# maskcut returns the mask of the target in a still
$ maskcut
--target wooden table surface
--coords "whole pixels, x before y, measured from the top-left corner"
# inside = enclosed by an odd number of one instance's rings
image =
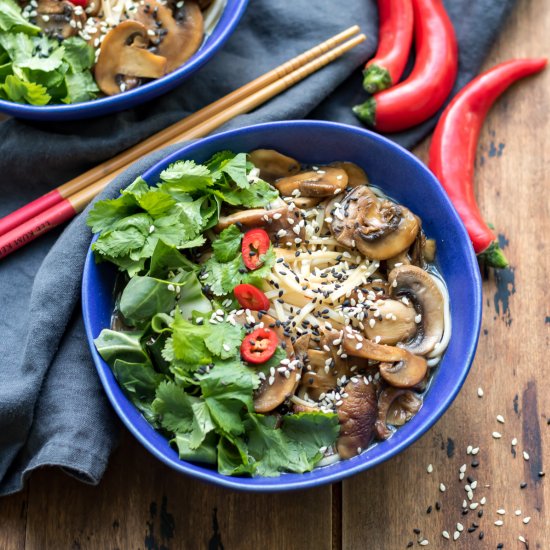
[[[477,192],[483,213],[497,228],[512,268],[485,277],[482,333],[476,358],[465,385],[454,404],[434,428],[399,457],[379,467],[338,484],[308,491],[277,495],[249,495],[216,488],[175,473],[149,455],[127,432],[98,488],[83,485],[59,471],[48,469],[35,473],[23,492],[0,500],[0,549],[181,549],[367,549],[380,550],[418,547],[423,537],[429,541],[427,548],[491,549],[502,543],[505,549],[528,547],[517,538],[522,535],[531,549],[550,550],[550,523],[547,504],[550,499],[550,467],[546,478],[539,475],[550,462],[550,416],[549,365],[545,352],[549,351],[550,303],[548,286],[550,217],[548,193],[550,182],[550,70],[510,89],[491,112],[482,133],[477,160]],[[486,67],[512,57],[550,55],[550,14],[548,0],[520,0],[486,62]],[[468,476],[477,483],[473,502],[486,502],[463,516],[461,509]],[[441,532],[446,529],[452,538],[460,523],[464,529],[456,542],[445,540]],[[467,446],[480,447],[477,456],[467,455]],[[466,463],[466,479],[459,481],[459,467]],[[427,142],[415,152],[425,160]],[[501,440],[491,437],[494,430],[502,434]],[[504,416],[505,424],[497,423],[497,414]],[[433,464],[433,473],[427,473],[427,464]],[[478,387],[485,393],[478,398]],[[440,493],[440,482],[447,488]],[[517,447],[510,444],[517,437]]]

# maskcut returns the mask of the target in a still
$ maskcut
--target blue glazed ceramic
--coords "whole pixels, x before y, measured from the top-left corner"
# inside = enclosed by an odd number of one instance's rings
[[[124,93],[86,102],[64,105],[35,106],[15,103],[10,101],[0,100],[0,112],[19,118],[42,121],[63,121],[83,119],[100,116],[127,109],[146,102],[167,92],[179,85],[193,73],[203,66],[224,44],[234,30],[245,10],[248,0],[227,0],[224,10],[215,28],[202,46],[186,63],[176,70],[161,78]]]
[[[266,491],[273,492],[308,488],[334,482],[376,466],[401,452],[433,426],[454,400],[465,380],[474,356],[478,339],[481,316],[481,283],[476,257],[465,229],[439,183],[423,164],[410,153],[392,142],[374,133],[354,127],[329,122],[311,121],[289,121],[262,124],[220,134],[189,144],[150,169],[144,176],[149,183],[155,183],[161,171],[177,159],[193,159],[200,163],[219,150],[248,151],[258,148],[273,148],[308,164],[321,164],[341,160],[353,161],[365,169],[372,183],[421,217],[426,234],[437,241],[437,264],[447,284],[450,295],[452,323],[452,335],[449,347],[434,377],[419,413],[388,440],[377,444],[359,456],[304,474],[286,474],[276,478],[241,478],[224,476],[211,469],[181,461],[166,439],[152,428],[123,394],[110,369],[96,351],[93,342],[103,328],[109,327],[113,305],[114,267],[104,264],[96,264],[90,250],[84,270],[82,293],[84,319],[89,343],[98,372],[108,397],[120,418],[139,441],[154,455],[173,469],[203,480],[230,488],[255,492]]]

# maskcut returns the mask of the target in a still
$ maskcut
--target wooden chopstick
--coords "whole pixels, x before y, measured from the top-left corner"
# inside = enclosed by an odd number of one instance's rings
[[[186,130],[169,139],[165,140],[140,154],[146,154],[173,143],[204,136],[236,116],[248,112],[282,92],[339,57],[365,40],[365,35],[360,34],[299,67],[263,88],[235,103],[213,116],[202,120]],[[85,208],[88,203],[115,177],[126,169],[136,158],[131,156],[131,160],[99,178],[90,184],[43,211],[0,236],[0,259],[4,257],[60,224],[70,219]]]
[[[154,150],[189,130],[215,116],[240,101],[291,73],[318,57],[359,32],[359,26],[353,26],[338,34],[270,71],[185,118],[80,175],[6,216],[0,220],[0,235],[4,234],[79,191]]]

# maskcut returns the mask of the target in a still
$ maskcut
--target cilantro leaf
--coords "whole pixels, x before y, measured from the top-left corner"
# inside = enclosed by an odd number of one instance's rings
[[[189,442],[189,446],[191,450],[197,449],[204,440],[207,434],[213,430],[214,430],[215,426],[211,417],[209,408],[207,404],[204,400],[198,400],[192,404],[192,409],[194,414],[191,437]]]
[[[151,260],[148,275],[152,277],[161,278],[165,278],[169,270],[182,269],[186,271],[192,271],[197,270],[197,266],[189,260],[174,246],[168,245],[161,240],[158,240],[151,257]]]
[[[67,90],[67,95],[64,100],[65,103],[77,103],[87,101],[95,98],[97,94],[100,90],[90,72],[88,71],[74,74],[70,73],[65,75],[65,83]]]
[[[247,178],[247,158],[245,153],[240,153],[236,154],[229,152],[225,153],[223,152],[218,154],[207,164],[212,171],[212,176],[214,180],[218,180],[221,174],[226,174],[240,189],[247,189],[250,187],[250,183]]]
[[[192,429],[194,414],[192,407],[193,404],[199,401],[199,398],[191,396],[173,382],[167,381],[163,381],[157,387],[154,401],[152,403],[152,408],[158,416],[160,424],[166,429],[173,432],[190,432]]]
[[[96,202],[88,215],[87,224],[91,228],[94,233],[111,229],[116,223],[137,211],[137,204],[135,199],[131,196],[124,194],[115,199],[108,199]]]
[[[234,206],[244,205],[249,208],[255,208],[265,206],[279,198],[279,192],[268,183],[262,180],[258,180],[257,182],[253,183],[246,189],[239,189],[229,186],[224,186],[214,191],[218,196],[226,202]]]
[[[20,7],[12,0],[0,0],[0,30],[4,31],[21,32],[34,35],[39,33],[41,31],[40,27],[32,24],[22,16]]]
[[[224,322],[215,325],[210,334],[205,339],[206,346],[212,354],[218,356],[223,359],[228,359],[238,354],[238,350],[244,337],[244,328],[239,325],[233,325],[228,322]]]
[[[176,433],[175,438],[171,441],[177,445],[179,457],[184,460],[209,464],[216,464],[217,458],[217,451],[216,447],[218,440],[218,436],[213,432],[209,432],[198,449],[191,449],[190,445],[191,435],[188,433]]]
[[[239,252],[241,248],[242,233],[236,225],[231,225],[223,230],[216,239],[212,242],[212,246],[216,260],[223,262],[232,261]]]
[[[214,256],[208,259],[204,265],[205,276],[201,277],[201,281],[209,286],[210,291],[214,294],[220,296],[230,293],[233,289],[242,279],[242,273],[238,270],[245,270],[244,265],[242,261],[242,257],[239,255],[232,260],[224,263],[218,262]]]
[[[5,80],[3,85],[0,85],[0,89],[8,100],[18,103],[29,103],[33,105],[45,105],[50,101],[51,97],[44,86],[30,82],[26,82],[13,75],[8,75]]]
[[[65,54],[64,59],[68,63],[72,73],[74,74],[81,73],[93,67],[95,54],[93,47],[79,37],[74,36],[63,40],[63,46]]]
[[[185,192],[191,192],[205,189],[213,184],[210,174],[210,170],[205,166],[196,164],[193,160],[176,161],[160,174],[160,178],[163,183],[160,187],[169,193],[175,194]]]

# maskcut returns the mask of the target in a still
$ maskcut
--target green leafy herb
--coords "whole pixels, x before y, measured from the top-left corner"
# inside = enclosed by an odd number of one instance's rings
[[[241,249],[242,233],[236,225],[231,225],[221,232],[217,239],[212,242],[212,246],[216,260],[220,262],[226,262],[236,257]]]

